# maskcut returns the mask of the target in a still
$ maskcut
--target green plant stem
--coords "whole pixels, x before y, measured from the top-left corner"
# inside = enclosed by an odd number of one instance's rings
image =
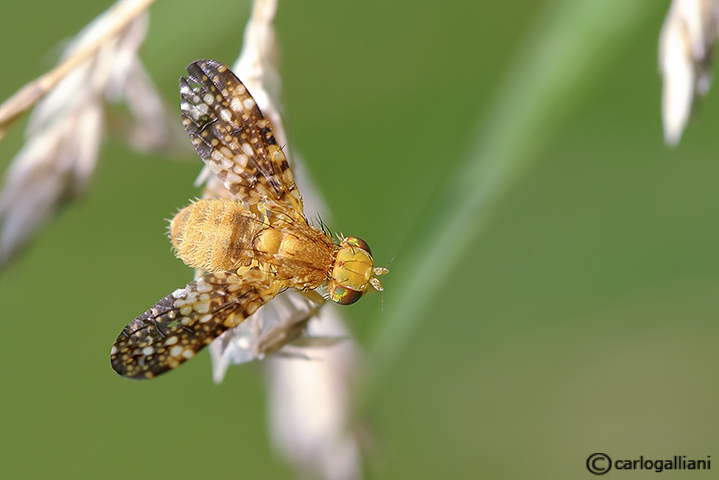
[[[611,65],[611,61],[631,39],[629,33],[656,8],[663,7],[641,0],[558,0],[549,6],[528,36],[491,107],[478,124],[466,158],[459,162],[432,214],[428,216],[414,244],[393,266],[393,292],[382,315],[383,322],[371,348],[367,397],[381,387],[395,360],[412,334],[428,305],[438,300],[434,292],[450,279],[450,275],[471,246],[476,243],[493,210],[493,205],[510,189],[517,177],[527,172],[541,150],[560,130],[583,96],[590,92],[595,79]]]

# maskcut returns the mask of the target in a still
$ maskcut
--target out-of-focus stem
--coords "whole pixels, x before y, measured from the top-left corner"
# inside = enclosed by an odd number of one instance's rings
[[[105,42],[114,37],[149,7],[155,0],[122,0],[109,8],[104,17],[105,21],[94,26],[97,32],[95,39],[81,47],[55,68],[24,86],[0,106],[0,140],[2,139],[7,129],[19,116],[30,108],[62,79],[82,62],[95,53]]]
[[[441,301],[434,293],[451,280],[450,275],[479,235],[491,214],[493,205],[510,189],[517,177],[526,172],[542,147],[558,132],[582,95],[588,94],[597,75],[625,45],[628,31],[656,6],[640,0],[559,0],[551,5],[528,36],[524,48],[520,50],[493,104],[478,123],[467,157],[459,163],[434,208],[415,237],[417,241],[393,263],[391,288],[396,288],[391,300],[385,299],[386,308],[369,357],[367,399],[380,387],[391,370],[393,360],[402,350],[429,304]]]

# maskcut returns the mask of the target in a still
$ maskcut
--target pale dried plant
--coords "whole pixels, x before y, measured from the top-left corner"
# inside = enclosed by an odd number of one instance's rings
[[[265,364],[268,377],[270,429],[276,450],[304,476],[334,480],[352,480],[361,478],[360,452],[355,434],[350,428],[353,392],[361,360],[359,350],[351,338],[335,306],[327,304],[320,310],[304,296],[291,290],[279,295],[236,328],[227,332],[210,345],[215,381],[222,381],[229,365],[262,358],[276,352]],[[286,135],[276,102],[279,97],[280,79],[276,64],[278,56],[273,23],[277,5],[276,0],[255,0],[251,16],[246,27],[242,51],[232,69],[252,94],[262,112],[272,121],[274,134],[281,145],[287,145]],[[287,147],[284,152],[292,166],[298,186],[304,197],[305,210],[309,218],[321,213],[326,217],[327,208],[296,156]],[[204,196],[230,198],[229,194],[216,176],[209,174],[206,166],[198,180],[207,181]]]
[[[659,45],[659,62],[663,79],[662,114],[665,142],[670,145],[676,145],[679,141],[690,116],[696,95],[704,95],[708,90],[711,82],[710,69],[719,27],[719,0],[673,0],[661,31]]]
[[[153,0],[122,0],[86,27],[68,47],[59,68],[31,83],[0,107],[0,136],[22,112],[36,104],[27,128],[27,141],[10,166],[0,200],[0,219],[4,220],[0,240],[0,262],[4,262],[24,244],[64,200],[81,193],[92,177],[105,127],[104,112],[106,103],[124,101],[134,118],[134,127],[126,135],[137,148],[174,147],[173,125],[179,125],[179,117],[167,116],[162,102],[139,59],[138,50],[146,35],[148,18],[146,10]],[[215,382],[221,383],[229,366],[277,354],[265,362],[268,377],[270,429],[276,451],[294,466],[298,476],[338,480],[361,479],[360,452],[354,431],[350,430],[353,390],[362,357],[333,304],[319,308],[297,292],[284,292],[237,328],[227,332],[210,345]],[[243,48],[233,70],[243,80],[264,114],[272,121],[276,137],[281,145],[288,145],[277,104],[280,88],[274,28],[277,0],[256,0],[245,32]],[[326,216],[326,208],[299,162],[285,149],[304,197],[305,210],[311,218],[321,212]],[[205,184],[204,197],[231,197],[218,178],[204,169],[196,184]]]
[[[130,141],[139,149],[159,148],[170,143],[171,122],[167,115],[160,97],[138,57],[138,51],[146,35],[148,24],[147,8],[152,0],[122,0],[97,18],[78,34],[65,50],[58,67],[24,87],[0,107],[0,138],[23,112],[34,106],[27,125],[25,144],[9,166],[0,198],[0,266],[6,263],[30,240],[37,230],[66,200],[74,198],[84,190],[93,174],[105,128],[105,110],[108,103],[124,102],[133,118],[133,127],[127,134]]]

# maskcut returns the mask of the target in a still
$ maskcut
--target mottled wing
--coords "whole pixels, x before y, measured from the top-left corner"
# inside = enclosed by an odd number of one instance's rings
[[[251,205],[266,201],[268,208],[278,208],[286,212],[296,211],[301,215],[303,210],[301,196],[295,185],[288,161],[274,137],[269,120],[265,118],[243,83],[224,65],[212,60],[200,60],[189,65],[187,69],[189,76],[180,78],[181,109],[184,126],[196,150],[213,173],[221,179],[228,190],[237,198]]]
[[[225,331],[236,326],[276,295],[282,286],[268,275],[257,269],[241,269],[236,273],[214,273],[205,275],[160,300],[154,307],[138,317],[124,328],[111,349],[111,362],[113,369],[127,378],[148,379],[175,368],[192,357]]]

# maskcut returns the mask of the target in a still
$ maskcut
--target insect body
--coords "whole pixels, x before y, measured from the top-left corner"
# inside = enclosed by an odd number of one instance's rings
[[[211,60],[202,60],[188,65],[188,75],[180,80],[181,105],[183,124],[196,150],[213,173],[218,176],[235,199],[201,199],[180,211],[171,222],[170,235],[178,256],[189,266],[209,272],[164,298],[124,328],[111,349],[111,364],[119,374],[132,378],[151,378],[176,367],[193,356],[223,332],[236,326],[279,293],[289,288],[309,293],[327,282],[328,298],[340,304],[352,304],[370,289],[383,290],[377,276],[386,273],[387,269],[374,266],[369,246],[358,237],[346,237],[337,245],[327,233],[311,225],[303,215],[303,202],[284,154],[275,141],[270,122],[264,117],[246,88],[226,66]]]

